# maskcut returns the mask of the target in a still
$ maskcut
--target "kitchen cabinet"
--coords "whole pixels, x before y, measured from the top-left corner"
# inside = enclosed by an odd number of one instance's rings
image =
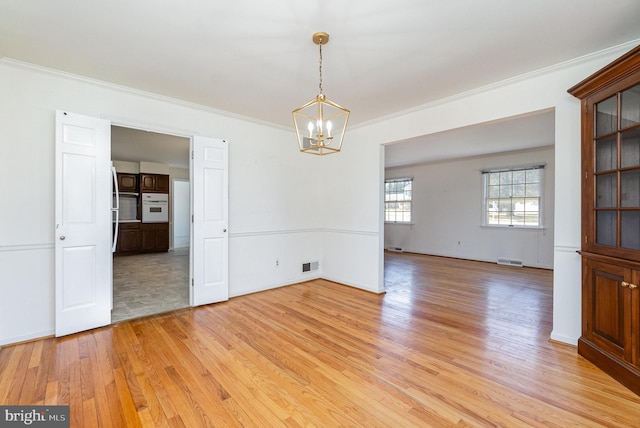
[[[133,222],[129,223],[119,223],[118,238],[116,249],[116,255],[132,254],[140,252],[141,246],[140,222]]]
[[[140,223],[141,251],[146,252],[151,252],[168,251],[169,247],[169,223]]]
[[[640,45],[631,51],[570,89],[570,93],[581,100],[582,116],[582,241],[580,253],[582,257],[582,333],[578,343],[578,352],[640,396],[640,262]]]
[[[169,193],[169,175],[158,174],[154,174],[140,173],[140,191],[150,193]]]
[[[138,174],[122,173],[117,173],[117,179],[119,192],[137,193],[139,189],[138,186]]]

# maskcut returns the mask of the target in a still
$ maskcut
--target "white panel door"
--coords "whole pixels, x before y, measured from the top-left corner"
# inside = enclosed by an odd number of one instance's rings
[[[224,140],[195,136],[192,140],[192,202],[193,212],[191,250],[192,261],[191,266],[192,285],[191,302],[193,306],[228,300],[229,293],[228,274],[228,143]]]
[[[111,242],[111,210],[110,121],[60,111],[56,111],[55,183],[55,335],[60,336],[109,324],[111,320],[111,273],[112,265]]]

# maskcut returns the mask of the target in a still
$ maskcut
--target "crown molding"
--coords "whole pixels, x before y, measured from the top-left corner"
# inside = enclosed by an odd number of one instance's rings
[[[636,39],[622,44],[591,53],[569,60],[496,82],[443,98],[400,111],[379,117],[375,119],[360,123],[351,127],[351,129],[355,129],[364,127],[384,121],[399,117],[449,103],[475,95],[484,93],[534,78],[549,74],[602,58],[619,55],[635,47],[640,43],[640,39]]]
[[[31,63],[3,56],[0,60],[0,65],[4,65],[46,75],[60,77],[66,79],[86,83],[95,86],[109,89],[158,101],[174,104],[188,108],[218,115],[255,124],[288,131],[293,132],[289,127],[282,125],[227,111],[195,103],[134,88],[76,74]]]

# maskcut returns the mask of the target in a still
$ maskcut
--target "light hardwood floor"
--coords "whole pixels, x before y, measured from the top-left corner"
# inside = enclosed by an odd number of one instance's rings
[[[236,298],[224,303],[139,319],[59,339],[52,338],[1,348],[0,353],[0,404],[70,404],[73,427],[187,426],[315,427],[537,426],[560,427],[640,427],[640,399],[581,357],[574,347],[549,342],[552,307],[551,271],[394,253],[385,256],[387,294],[378,295],[323,280],[318,280]]]

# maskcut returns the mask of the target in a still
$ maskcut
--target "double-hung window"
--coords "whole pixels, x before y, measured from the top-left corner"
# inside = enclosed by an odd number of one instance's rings
[[[410,223],[412,220],[412,178],[398,178],[394,179],[389,179],[385,180],[385,222],[400,223]]]
[[[482,172],[484,190],[483,225],[488,226],[529,227],[542,227],[542,207],[544,164],[531,166],[484,170]]]

